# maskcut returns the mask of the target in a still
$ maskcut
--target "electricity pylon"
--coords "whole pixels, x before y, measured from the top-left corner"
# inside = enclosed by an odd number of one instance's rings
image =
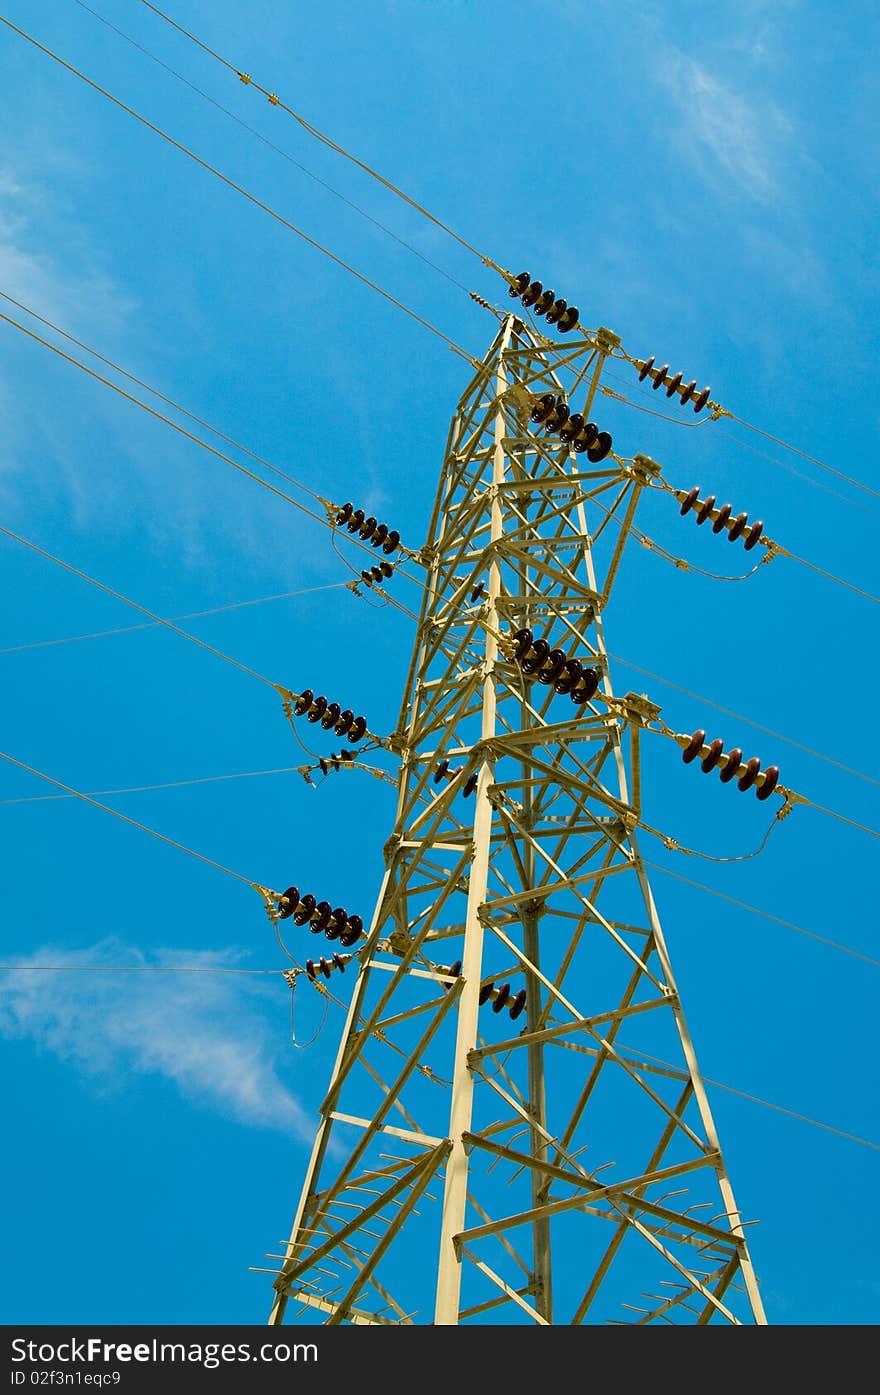
[[[401,759],[397,813],[372,926],[351,960],[358,974],[269,1319],[280,1324],[291,1301],[309,1323],[403,1323],[764,1322],[761,1300],[638,844],[640,724],[659,711],[643,697],[611,693],[602,619],[641,489],[657,467],[644,456],[625,464],[595,448],[586,455],[530,420],[539,396],[563,393],[562,373],[585,391],[584,422],[589,417],[603,364],[618,340],[607,329],[566,344],[553,344],[510,315],[466,391],[454,416],[424,558],[428,575],[399,724],[390,743]]]

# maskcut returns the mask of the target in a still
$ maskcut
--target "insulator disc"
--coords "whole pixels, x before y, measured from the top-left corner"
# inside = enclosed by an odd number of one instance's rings
[[[712,531],[716,534],[720,533],[727,525],[732,509],[730,503],[725,503],[721,508],[712,525]]]
[[[699,499],[699,486],[694,486],[687,494],[680,506],[680,513],[683,517],[695,506]]]
[[[738,788],[742,791],[748,790],[755,782],[760,769],[761,762],[759,758],[753,757],[747,762],[745,772],[738,781]]]
[[[552,308],[547,314],[547,322],[551,324],[556,324],[564,313],[567,307],[567,304],[564,298],[558,298],[555,302]]]
[[[759,542],[763,529],[763,521],[759,520],[752,524],[744,540],[743,546],[746,551],[750,551]]]
[[[316,904],[316,899],[313,894],[308,894],[302,898],[296,911],[293,917],[295,925],[304,926],[310,919]]]
[[[347,927],[340,937],[340,941],[343,946],[347,948],[351,946],[357,942],[361,936],[363,928],[363,923],[361,918],[357,915],[352,915],[349,918]]]
[[[494,990],[494,982],[492,982],[481,986],[478,997],[479,1005],[483,1005],[491,996]]]
[[[322,956],[321,956],[318,967],[324,976],[329,979],[331,971],[326,959]]]
[[[710,745],[707,754],[701,762],[701,768],[704,773],[708,773],[718,765],[723,752],[723,741],[719,739],[714,739]]]
[[[316,723],[322,718],[328,707],[328,701],[325,696],[321,695],[315,699],[307,715],[307,720],[311,723]]]
[[[528,287],[530,280],[530,272],[523,272],[518,275],[514,285],[509,288],[509,294],[511,298],[519,298]]]
[[[505,982],[499,988],[495,996],[492,1006],[493,1012],[498,1013],[503,1009],[510,996],[510,987],[509,983]]]
[[[353,502],[346,502],[341,508],[337,514],[336,519],[336,523],[339,524],[343,523],[351,516],[353,509]]]
[[[560,694],[569,693],[583,673],[583,665],[578,659],[568,659],[564,674],[554,683],[555,691]]]
[[[693,404],[694,413],[697,413],[705,407],[709,399],[711,391],[711,387],[705,387],[695,398]]]
[[[477,773],[472,773],[468,778],[464,785],[463,792],[464,796],[468,796],[476,790],[478,779]]]
[[[553,409],[556,399],[554,394],[547,393],[543,395],[536,401],[531,410],[530,419],[534,424],[540,424],[545,421]]]
[[[702,525],[710,515],[715,505],[716,499],[715,495],[709,495],[700,505],[696,511],[696,521],[698,525]]]
[[[358,716],[355,720],[347,734],[349,740],[356,742],[361,740],[366,731],[367,727],[366,719],[362,716]]]
[[[538,300],[542,293],[543,287],[541,281],[534,281],[522,295],[522,303],[524,307],[529,308]]]
[[[354,719],[354,712],[350,709],[344,709],[341,713],[334,729],[336,735],[341,736],[347,735],[350,726]]]
[[[528,628],[524,628],[515,632],[512,638],[516,646],[513,657],[517,660],[521,660],[528,652],[531,647],[533,639],[533,631]]]
[[[664,382],[669,366],[667,363],[654,371],[652,385],[653,390],[657,390]]]
[[[560,437],[564,442],[571,442],[580,432],[584,425],[584,417],[579,413],[572,413],[559,431]]]
[[[779,769],[775,766],[768,766],[763,773],[763,781],[760,787],[756,792],[758,799],[763,801],[771,795],[776,787],[779,777]]]
[[[704,730],[699,730],[693,733],[688,744],[684,749],[682,753],[683,762],[687,764],[693,761],[699,753],[705,740],[706,734]]]
[[[345,962],[338,953],[333,953],[333,962],[338,970],[343,974],[345,971]]]
[[[725,767],[720,771],[719,776],[720,780],[724,783],[729,783],[737,776],[739,768],[742,762],[743,752],[740,748],[734,748],[727,754]]]
[[[314,698],[313,690],[306,688],[298,699],[294,707],[294,713],[299,716],[304,715],[313,702]]]
[[[599,431],[595,446],[588,450],[588,460],[596,464],[603,459],[610,453],[612,446],[612,436],[606,431]]]
[[[567,665],[567,656],[562,649],[551,650],[537,675],[540,682],[546,685],[554,684],[561,675]]]
[[[305,968],[308,975],[313,981],[316,975],[316,971],[314,961],[310,958],[305,961]]]
[[[363,523],[365,516],[363,509],[357,509],[347,523],[348,530],[353,533],[358,532]]]
[[[293,914],[297,907],[299,900],[299,894],[297,886],[291,886],[282,894],[287,904],[284,906],[280,900],[278,905],[277,911],[280,918],[287,919]]]
[[[559,320],[558,323],[559,332],[564,333],[570,332],[577,326],[579,315],[579,311],[577,307],[569,306]]]
[[[638,375],[640,381],[644,381],[653,368],[655,361],[655,357],[651,355],[643,364]]]
[[[371,545],[378,548],[385,540],[388,534],[388,526],[384,523],[380,523],[373,532],[370,538]]]
[[[449,764],[448,760],[443,760],[437,768],[433,776],[433,782],[437,784],[447,775],[449,768]]]
[[[680,387],[682,379],[682,373],[678,372],[667,382],[666,389],[666,395],[670,398]]]
[[[510,1001],[509,1009],[509,1013],[512,1020],[516,1020],[522,1013],[526,1005],[526,989],[520,989]]]
[[[589,701],[595,694],[598,688],[600,675],[598,671],[591,668],[586,668],[571,694],[572,701],[579,706]]]
[[[691,399],[697,386],[696,380],[693,380],[686,385],[681,394],[681,401],[683,405]]]
[[[390,555],[399,546],[400,540],[400,536],[398,530],[391,530],[386,540],[382,545],[383,551]]]
[[[334,727],[340,716],[340,706],[337,702],[333,702],[327,707],[326,711],[321,718],[321,725],[323,729],[328,730]]]
[[[729,541],[735,541],[743,534],[748,522],[748,514],[743,512],[736,517],[730,527],[728,534]]]
[[[317,903],[314,911],[310,919],[310,928],[313,933],[318,933],[325,930],[332,916],[332,909],[329,901],[322,901]]]
[[[551,290],[545,290],[534,305],[534,311],[535,315],[540,316],[545,315],[551,308],[555,300],[555,292]]]
[[[550,650],[549,643],[542,638],[534,641],[531,651],[521,664],[523,672],[529,674],[535,673],[548,657]]]
[[[362,539],[366,540],[371,537],[377,525],[377,520],[374,516],[364,519],[364,522],[359,530],[359,535]]]
[[[324,928],[325,936],[330,940],[334,940],[339,938],[346,926],[348,918],[346,910],[342,907],[337,907],[332,912],[330,922]]]

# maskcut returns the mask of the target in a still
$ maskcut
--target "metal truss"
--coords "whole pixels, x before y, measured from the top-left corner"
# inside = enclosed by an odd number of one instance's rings
[[[588,416],[604,361],[617,339],[607,331],[554,345],[510,315],[466,391],[453,420],[426,549],[427,580],[400,720],[390,743],[400,758],[399,799],[382,882],[290,1237],[277,1272],[271,1322],[281,1323],[291,1302],[306,1322],[347,1323],[763,1323],[761,1299],[638,845],[638,731],[651,705],[632,694],[616,699],[609,682],[602,618],[650,460],[590,462],[529,421],[535,395],[584,388]],[[602,673],[596,697],[582,707],[525,673],[512,656],[509,635],[524,626]],[[525,1011],[513,1020],[508,1006],[525,989]]]

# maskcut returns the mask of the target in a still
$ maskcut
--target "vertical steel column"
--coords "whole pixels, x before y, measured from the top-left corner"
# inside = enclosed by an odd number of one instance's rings
[[[471,1125],[474,1080],[467,1054],[476,1047],[484,931],[478,915],[487,893],[493,807],[487,794],[494,777],[494,757],[486,750],[479,772],[474,823],[473,856],[469,880],[462,967],[464,986],[459,999],[449,1136],[453,1146],[447,1163],[441,1227],[435,1318],[436,1325],[458,1325],[461,1282],[461,1261],[453,1238],[464,1229],[468,1181],[468,1159],[463,1137]],[[489,570],[481,740],[488,743],[496,732],[496,697],[493,671],[497,656],[498,600],[501,589],[501,569],[497,550],[492,556]],[[503,535],[503,519],[499,486],[504,481],[506,425],[500,403],[495,417],[490,539],[495,544]],[[507,387],[504,357],[514,322],[509,316],[500,346],[495,392],[499,400]]]

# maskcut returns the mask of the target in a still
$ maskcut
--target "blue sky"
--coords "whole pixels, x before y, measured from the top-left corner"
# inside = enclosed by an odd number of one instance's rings
[[[173,15],[515,273],[526,267],[641,354],[698,378],[729,410],[872,486],[876,447],[877,9],[781,3],[661,6],[651,3],[341,3],[311,7],[174,0]],[[424,536],[450,418],[470,369],[430,334],[5,29],[0,97],[0,286],[331,499],[354,498],[417,546]],[[292,1046],[289,994],[279,974],[2,973],[0,1035],[10,1140],[2,1162],[7,1219],[2,1308],[7,1321],[260,1322],[269,1314],[269,1278],[247,1272],[287,1234],[343,1016],[336,1007],[307,1051]],[[294,690],[310,683],[366,712],[375,731],[393,729],[412,642],[412,623],[339,587],[350,575],[319,526],[0,322],[0,521],[165,617],[311,588],[332,588],[186,622],[203,639]],[[2,750],[80,790],[95,791],[268,770],[287,772],[106,798],[114,807],[252,879],[281,887],[298,880],[369,917],[395,806],[392,786],[349,772],[313,789],[293,769],[305,760],[270,690],[167,631],[153,629],[62,644],[43,643],[138,623],[128,608],[2,538]],[[632,544],[605,620],[609,651],[874,778],[872,785],[620,665],[615,690],[647,691],[677,731],[700,727],[780,766],[784,783],[873,827],[880,765],[870,733],[877,646],[874,604],[782,558],[735,585],[684,572]],[[50,787],[4,763],[0,776],[4,963],[278,969],[286,966],[252,890],[76,800],[45,799]],[[652,884],[705,1075],[878,1143],[873,1041],[879,969],[656,872]],[[751,1243],[770,1321],[819,1324],[877,1321],[876,1216],[850,1203],[876,1185],[878,1152],[713,1088],[712,1105]],[[496,323],[454,286],[69,0],[7,0],[1,11],[481,357]],[[684,429],[604,398],[602,415],[621,454],[649,453],[675,487],[695,484],[757,517],[786,548],[877,594],[877,500],[733,423]],[[876,959],[875,839],[804,808],[778,827],[761,858],[729,866],[676,855],[645,838],[650,860]],[[133,0],[95,0],[95,8],[469,288],[507,305],[503,284],[460,246],[320,145]],[[766,808],[683,767],[674,746],[653,739],[646,748],[645,817],[684,844],[724,857],[756,848],[768,821]],[[651,495],[637,520],[652,539],[710,572],[745,571],[743,555]],[[305,1040],[321,1025],[316,997],[297,992],[297,1033]],[[617,363],[607,385],[649,408],[632,371]],[[394,595],[415,609],[416,588],[395,577]]]

